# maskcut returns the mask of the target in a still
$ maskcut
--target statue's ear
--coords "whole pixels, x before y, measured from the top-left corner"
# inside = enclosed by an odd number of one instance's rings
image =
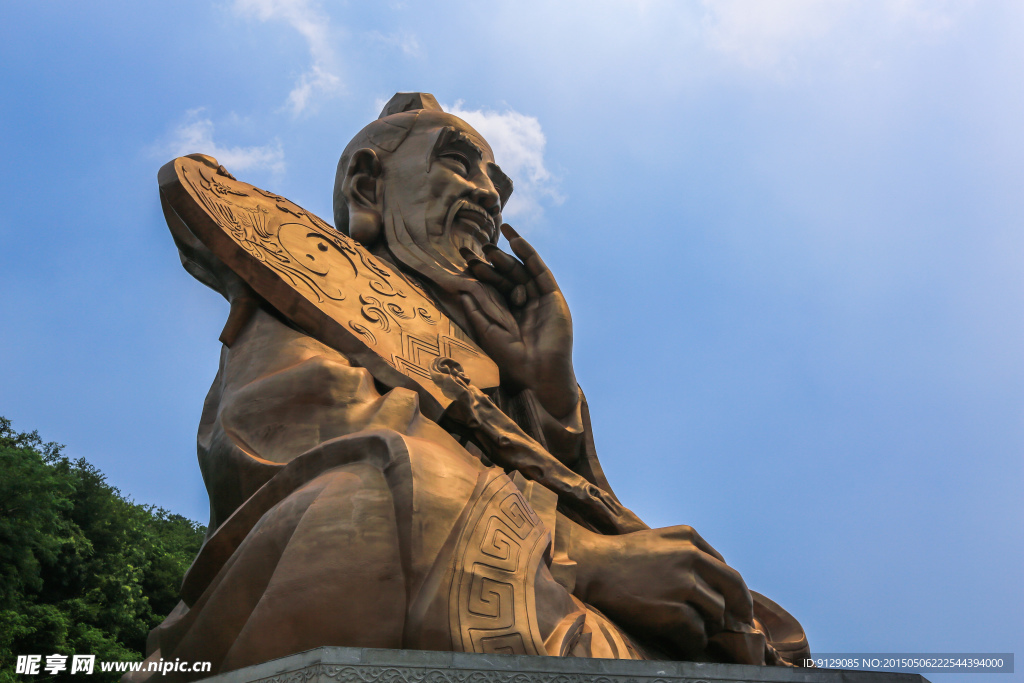
[[[382,166],[375,152],[367,147],[355,152],[350,159],[342,187],[348,210],[348,232],[351,237],[367,247],[375,243],[381,234],[383,209],[382,205],[383,195]]]

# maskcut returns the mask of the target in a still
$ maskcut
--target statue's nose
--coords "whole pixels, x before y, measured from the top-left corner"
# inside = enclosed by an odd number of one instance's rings
[[[478,205],[485,209],[489,214],[494,215],[500,213],[500,196],[489,179],[484,179],[482,184],[477,186],[471,194],[472,200]]]

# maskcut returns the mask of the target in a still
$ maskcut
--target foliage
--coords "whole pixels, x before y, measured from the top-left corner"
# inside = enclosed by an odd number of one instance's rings
[[[10,421],[0,416],[0,683],[18,680],[13,670],[17,654],[57,654],[78,654],[96,654],[96,662],[141,660],[148,632],[166,616],[178,602],[177,591],[185,571],[201,545],[205,529],[193,521],[159,508],[134,503],[109,484],[101,472],[82,458],[72,462],[57,443],[44,443],[37,433],[15,433]],[[90,680],[116,680],[118,675],[100,673],[98,664]],[[53,677],[42,674],[34,680],[75,679],[66,673]]]

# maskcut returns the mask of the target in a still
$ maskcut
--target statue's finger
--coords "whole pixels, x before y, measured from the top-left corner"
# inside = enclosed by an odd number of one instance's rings
[[[685,599],[699,611],[703,617],[705,623],[709,628],[709,632],[719,632],[725,627],[726,599],[699,576],[694,576],[694,582],[687,594]]]
[[[501,230],[508,240],[514,254],[521,260],[530,276],[536,280],[540,293],[545,294],[551,293],[559,289],[556,281],[543,260],[533,247],[508,224],[503,224]]]
[[[696,529],[691,526],[685,527],[689,529],[690,543],[713,557],[721,562],[725,562],[725,558],[706,541],[698,534]]]
[[[517,231],[509,224],[503,222],[499,229],[506,239],[510,240],[521,237]]]
[[[540,292],[544,294],[547,294],[559,291],[557,283],[550,271],[542,261],[540,268],[534,275],[534,279]],[[540,260],[540,256],[536,256],[527,263],[527,267],[532,274],[535,269],[530,264]]]
[[[701,554],[697,560],[697,567],[701,577],[724,597],[727,610],[743,623],[750,624],[753,620],[753,607],[752,598],[741,575],[735,569],[707,554]]]
[[[470,250],[464,248],[460,250],[467,263],[467,267],[475,278],[481,281],[491,285],[503,293],[507,294],[512,291],[516,284],[496,271],[492,266],[484,262],[474,255]]]
[[[521,262],[512,256],[507,254],[497,247],[492,245],[484,245],[483,249],[485,255],[492,265],[497,271],[518,284],[524,284],[532,278],[529,273]]]
[[[540,267],[546,267],[534,248],[508,224],[503,224],[500,229],[508,241],[513,252],[525,265],[532,258],[538,259]],[[531,269],[531,274],[535,274]]]
[[[687,542],[695,546],[701,551],[724,563],[724,559],[693,527],[686,525],[677,525],[664,529],[665,538]]]
[[[536,275],[547,267],[535,249],[527,240],[520,235],[508,224],[503,224],[501,230],[507,239],[514,254],[525,264],[526,264],[532,275]],[[529,266],[532,260],[534,266]]]

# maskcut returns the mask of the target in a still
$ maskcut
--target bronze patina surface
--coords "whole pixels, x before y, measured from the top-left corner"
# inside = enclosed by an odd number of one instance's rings
[[[221,174],[209,158],[198,155],[176,159],[161,170],[160,185],[165,204],[181,212],[180,219],[170,224],[178,234],[188,229],[246,281],[261,298],[328,345],[347,354],[390,386],[405,386],[420,393],[422,411],[437,420],[451,402],[431,379],[431,367],[439,356],[460,362],[481,389],[495,389],[499,382],[498,368],[470,338],[442,312],[422,289],[346,235],[286,199]]]
[[[322,646],[342,646],[631,659],[671,659],[788,665],[808,653],[801,625],[777,604],[747,589],[745,582],[697,532],[685,525],[652,530],[618,500],[604,475],[594,447],[587,404],[572,367],[572,320],[557,282],[535,250],[500,218],[512,188],[483,137],[424,93],[399,93],[346,147],[339,162],[334,195],[336,229],[282,197],[238,181],[212,158],[198,153],[169,162],[158,175],[165,214],[186,269],[230,301],[219,371],[204,406],[198,437],[199,460],[212,504],[208,538],[182,584],[182,602],[150,636],[149,657],[212,662],[215,674]],[[497,248],[499,233],[508,239],[512,254]]]

